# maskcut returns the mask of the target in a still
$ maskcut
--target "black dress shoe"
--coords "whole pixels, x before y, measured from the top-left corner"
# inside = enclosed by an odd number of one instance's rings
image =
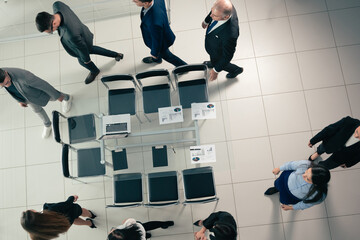
[[[172,221],[166,221],[162,227],[160,228],[164,229],[168,229],[167,228],[174,225],[174,222]]]
[[[267,195],[272,195],[280,191],[274,187],[270,187],[270,188],[266,190],[264,194]]]
[[[124,54],[120,53],[119,52],[115,58],[115,59],[118,63],[122,58],[123,60]]]
[[[151,238],[152,234],[151,236],[151,233],[146,233],[145,239],[146,237],[146,239]]]
[[[237,70],[231,73],[228,73],[226,76],[226,78],[235,78],[235,77],[243,72],[243,68],[239,67]]]
[[[204,64],[209,68],[213,68],[213,66],[211,62],[212,61],[204,61],[203,64]]]
[[[94,73],[90,72],[85,80],[85,84],[89,84],[94,81],[97,76],[100,72],[100,70]]]
[[[155,63],[159,64],[162,63],[162,59],[161,58],[158,60],[150,56],[148,57],[146,57],[142,59],[143,62],[147,64]]]

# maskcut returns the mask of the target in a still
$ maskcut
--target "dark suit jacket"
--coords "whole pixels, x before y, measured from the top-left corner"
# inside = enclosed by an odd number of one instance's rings
[[[73,224],[74,220],[79,217],[80,214],[81,216],[81,207],[77,204],[74,203],[74,196],[70,196],[65,202],[53,203],[45,203],[43,206],[43,210],[46,210],[55,212],[60,213],[66,216],[71,224]]]
[[[230,213],[223,211],[218,211],[220,212],[215,212],[213,213],[207,218],[203,221],[203,226],[207,229],[211,230],[217,223],[221,223],[226,225],[233,229],[234,233],[236,234],[237,232],[237,227],[236,222],[232,215]],[[235,235],[234,240],[236,239],[236,236]],[[233,239],[229,239],[227,240],[231,240]]]
[[[3,70],[7,71],[11,78],[12,83],[19,92],[28,102],[41,106],[45,106],[51,98],[53,100],[60,98],[61,93],[52,86],[47,82],[36,76],[30,72],[22,69],[14,68],[3,68]]]
[[[225,23],[212,31],[208,34],[206,34],[205,41],[205,48],[208,54],[210,55],[211,61],[216,71],[218,72],[222,71],[227,64],[229,64],[232,59],[235,52],[238,36],[239,38],[239,27],[237,13],[234,6],[233,7],[232,14],[230,19]],[[208,16],[204,19],[206,23],[210,23],[213,19],[210,17],[211,11]]]
[[[60,40],[65,50],[72,56],[79,58],[81,62],[86,62],[90,61],[89,50],[93,45],[93,35],[90,31],[87,26],[85,26],[70,8],[65,4],[59,1],[58,1],[53,4],[53,10],[54,14],[58,13],[62,16],[61,24],[58,29]]]
[[[153,5],[144,16],[143,12],[144,8],[142,8],[141,13],[141,25],[140,25],[143,38],[145,45],[151,49],[151,55],[157,57],[159,56],[161,51],[168,49],[175,41],[175,36],[170,27],[169,24],[167,15],[164,0],[154,0]]]
[[[348,116],[339,121],[330,125],[326,127],[320,132],[310,139],[310,143],[313,145],[320,141],[321,141],[325,149],[326,153],[333,153],[340,150],[344,148],[346,143],[354,132],[357,127],[360,126],[360,120],[352,118]]]

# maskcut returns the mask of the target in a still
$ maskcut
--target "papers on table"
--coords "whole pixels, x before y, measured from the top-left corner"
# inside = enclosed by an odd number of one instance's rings
[[[194,164],[201,163],[216,162],[216,156],[215,145],[203,145],[199,146],[191,146],[190,149],[190,155],[191,163]]]
[[[182,106],[175,106],[171,107],[159,108],[159,121],[160,125],[165,124],[175,123],[182,122],[184,121],[183,114]]]
[[[216,117],[216,108],[215,103],[211,103],[207,102],[208,103],[193,103],[191,104],[192,116],[192,120],[207,119],[215,119]]]

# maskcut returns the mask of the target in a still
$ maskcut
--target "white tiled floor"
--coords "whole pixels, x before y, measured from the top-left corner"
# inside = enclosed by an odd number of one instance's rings
[[[29,239],[19,223],[21,212],[26,209],[39,209],[44,202],[62,201],[72,194],[78,194],[80,205],[97,213],[97,229],[73,226],[67,234],[60,236],[61,240],[86,239],[105,239],[110,228],[121,223],[125,218],[134,217],[140,221],[173,219],[176,225],[168,230],[153,230],[153,239],[162,240],[193,239],[193,232],[199,229],[192,226],[192,222],[200,218],[204,218],[213,211],[226,210],[233,214],[238,224],[239,240],[254,240],[339,239],[358,240],[360,221],[360,188],[356,185],[360,179],[360,166],[345,170],[335,169],[332,173],[328,197],[324,203],[307,210],[296,212],[285,212],[280,209],[277,196],[264,197],[263,193],[275,180],[270,170],[286,161],[306,159],[314,151],[306,146],[310,138],[325,126],[347,115],[360,119],[360,0],[233,0],[240,21],[240,35],[233,62],[243,67],[245,72],[235,79],[227,80],[224,73],[220,73],[217,81],[209,82],[210,100],[217,103],[217,120],[199,121],[201,144],[215,144],[217,153],[217,163],[208,164],[214,167],[219,204],[211,203],[198,206],[178,206],[161,209],[132,208],[128,209],[105,208],[112,200],[112,179],[105,178],[85,184],[63,178],[61,170],[60,147],[52,138],[45,140],[40,139],[42,128],[40,120],[28,109],[22,109],[4,90],[0,92],[0,240]],[[82,84],[88,72],[65,52],[56,35],[44,37],[5,43],[0,42],[0,67],[15,67],[24,68],[45,79],[57,88],[74,96],[74,105],[69,115],[106,112],[106,90],[98,77],[97,82],[87,85]],[[162,68],[173,70],[173,66],[165,62],[160,65],[150,67],[141,63],[141,59],[149,54],[149,49],[144,45],[139,27],[140,19],[137,11],[102,21],[92,21],[87,24],[95,36],[94,41],[101,46],[125,53],[125,57],[119,64],[108,58],[97,56],[91,57],[105,75],[120,73],[136,73],[149,69]],[[198,63],[209,59],[204,47],[204,31],[201,27],[201,23],[215,0],[171,0],[171,26],[177,37],[172,51],[189,63]],[[51,11],[51,2],[42,0],[9,0],[7,4],[0,2],[0,11],[6,15],[0,18],[0,32],[3,27],[26,22],[15,34],[29,33],[35,28],[33,21],[35,14],[41,10]],[[150,148],[128,149],[129,172],[135,171],[146,172],[159,171],[152,167]],[[176,146],[176,154],[169,148],[169,166],[160,170],[178,170],[194,167],[190,162],[188,147]],[[151,116],[155,122],[133,126],[138,131],[147,131],[157,128],[157,116]],[[110,11],[97,6],[94,11],[78,13],[83,17],[97,16],[103,12]],[[51,102],[45,108],[48,113],[61,107],[58,102]],[[192,124],[189,111],[185,111],[185,123],[176,125],[187,127]],[[149,137],[133,139],[131,143],[152,141]],[[80,4],[99,2],[92,0],[82,0],[75,3]],[[134,6],[131,0],[124,0],[133,10]],[[183,191],[180,178],[180,193],[183,200]],[[142,104],[139,98],[138,103],[141,112]],[[71,5],[76,1],[65,0]]]

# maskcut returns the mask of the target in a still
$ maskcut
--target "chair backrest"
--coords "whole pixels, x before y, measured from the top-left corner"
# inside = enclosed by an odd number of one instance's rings
[[[214,179],[213,174],[212,167],[208,166],[206,167],[187,169],[182,171],[184,187],[185,200],[184,204],[189,203],[203,203],[213,201],[217,201]]]
[[[69,169],[69,161],[68,163],[69,157],[69,145],[67,144],[63,144],[62,147],[62,168],[64,177],[68,178],[72,178],[71,177]]]
[[[190,108],[192,103],[208,102],[207,74],[207,66],[203,64],[196,64],[192,65],[187,65],[176,67],[173,72],[179,93],[180,103],[184,109],[186,108]],[[194,79],[188,79],[184,81],[179,81],[179,75],[187,75],[192,72],[199,72],[197,71],[203,72],[203,77],[198,78]]]
[[[158,108],[168,107],[171,106],[170,87],[174,87],[172,84],[168,70],[162,69],[158,70],[152,70],[136,74],[136,78],[142,90],[143,100],[144,113],[151,113],[158,112]],[[143,80],[152,78],[157,82],[151,81],[151,83],[144,84]],[[162,80],[165,76],[167,78],[166,82],[162,81],[160,84],[157,77],[161,77]]]
[[[60,116],[64,116],[58,112],[54,110],[52,113],[52,121],[53,135],[56,142],[61,143],[62,143],[61,137],[60,134],[59,124],[60,120]]]
[[[127,207],[138,206],[142,205],[143,200],[142,181],[142,173],[128,173],[126,174],[120,174],[114,175],[114,204],[107,207]]]
[[[105,76],[101,78],[102,82],[108,90],[108,101],[109,115],[125,114],[136,115],[136,99],[135,101],[136,93],[136,88],[139,88],[133,76],[128,74],[129,75],[115,75]],[[133,82],[131,87],[128,86],[123,88],[118,88],[110,89],[107,83],[111,82],[115,82],[117,81],[122,81]]]
[[[164,172],[150,173],[148,175],[148,199],[149,203],[145,205],[151,207],[159,206],[157,207],[179,204],[178,185],[177,171],[168,171]]]

